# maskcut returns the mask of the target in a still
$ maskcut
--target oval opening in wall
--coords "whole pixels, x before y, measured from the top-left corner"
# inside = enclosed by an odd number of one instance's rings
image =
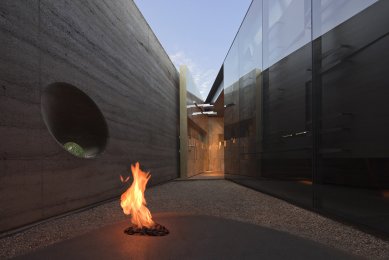
[[[50,132],[59,144],[68,152],[78,157],[85,158],[94,158],[104,150],[107,142],[108,134],[108,130],[106,122],[103,115],[93,100],[89,96],[79,89],[72,85],[65,83],[53,83],[46,87],[43,92],[41,98],[41,105],[42,115],[45,123]]]

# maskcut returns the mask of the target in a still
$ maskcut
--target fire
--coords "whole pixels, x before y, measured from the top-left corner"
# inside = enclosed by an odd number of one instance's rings
[[[138,161],[135,165],[131,165],[131,169],[133,177],[133,181],[131,185],[121,196],[121,203],[120,203],[124,213],[127,215],[131,215],[131,221],[133,225],[139,228],[145,227],[150,228],[154,226],[155,224],[152,218],[151,214],[149,210],[146,206],[146,201],[144,196],[144,192],[148,181],[150,179],[151,175],[142,171],[139,166]]]

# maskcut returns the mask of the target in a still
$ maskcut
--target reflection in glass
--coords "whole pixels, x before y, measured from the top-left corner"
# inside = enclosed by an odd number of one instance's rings
[[[224,115],[224,133],[226,144],[224,156],[225,156],[225,174],[239,174],[239,158],[237,136],[238,138],[239,110],[239,86],[238,81],[239,77],[238,54],[238,43],[236,40],[232,45],[226,58],[224,65],[224,104],[225,108]]]
[[[334,214],[355,222],[389,233],[389,78],[389,15],[389,0],[254,0],[224,62],[225,172],[229,178],[237,182],[319,211]]]
[[[247,74],[255,69],[262,69],[262,19],[261,15],[257,15],[262,13],[262,1],[258,0],[254,0],[251,6],[239,31],[237,38],[239,42],[239,78]]]
[[[294,51],[310,42],[311,38],[311,0],[263,0],[263,34],[264,40],[263,45],[263,60],[264,68],[267,68]]]
[[[338,25],[350,18],[374,3],[378,0],[315,0],[312,1],[313,15],[313,38],[315,39],[320,36],[324,34],[334,28]]]
[[[315,40],[317,61],[320,61],[316,76],[319,80],[321,91],[321,105],[320,150],[319,176],[316,181],[318,188],[317,197],[320,209],[332,212],[337,214],[384,231],[389,233],[389,200],[384,196],[389,188],[389,158],[388,154],[389,140],[389,105],[387,97],[389,97],[389,66],[389,20],[387,13],[389,6],[389,1],[379,1],[362,12],[324,34]],[[344,15],[344,9],[352,2],[356,8],[361,1],[339,1],[334,7],[342,2],[346,5],[342,8],[338,7],[338,11],[331,11],[332,16]],[[323,21],[322,28],[328,25],[327,21]],[[363,1],[367,4],[372,1]]]

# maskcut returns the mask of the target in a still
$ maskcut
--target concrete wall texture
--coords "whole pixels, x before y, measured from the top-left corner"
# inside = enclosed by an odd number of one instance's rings
[[[18,227],[120,195],[126,187],[119,182],[119,175],[128,175],[130,164],[140,160],[142,169],[151,171],[151,185],[178,177],[179,77],[177,71],[132,0],[99,1],[89,0],[0,0],[0,232]],[[94,159],[77,158],[64,150],[51,135],[42,119],[41,104],[41,94],[47,86],[56,82],[65,82],[79,88],[93,100],[101,111],[107,124],[109,135],[104,152]]]

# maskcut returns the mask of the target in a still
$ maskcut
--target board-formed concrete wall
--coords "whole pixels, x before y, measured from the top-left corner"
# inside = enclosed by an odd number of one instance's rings
[[[179,75],[170,60],[132,0],[55,0],[0,0],[0,232],[11,229],[117,196],[125,189],[119,180],[119,174],[128,175],[130,164],[140,160],[142,169],[151,171],[151,185],[178,177],[178,113]],[[108,139],[104,152],[93,159],[78,158],[65,151],[55,140],[48,130],[42,117],[41,96],[47,86],[58,81],[73,85],[88,95],[102,112],[108,127]]]

